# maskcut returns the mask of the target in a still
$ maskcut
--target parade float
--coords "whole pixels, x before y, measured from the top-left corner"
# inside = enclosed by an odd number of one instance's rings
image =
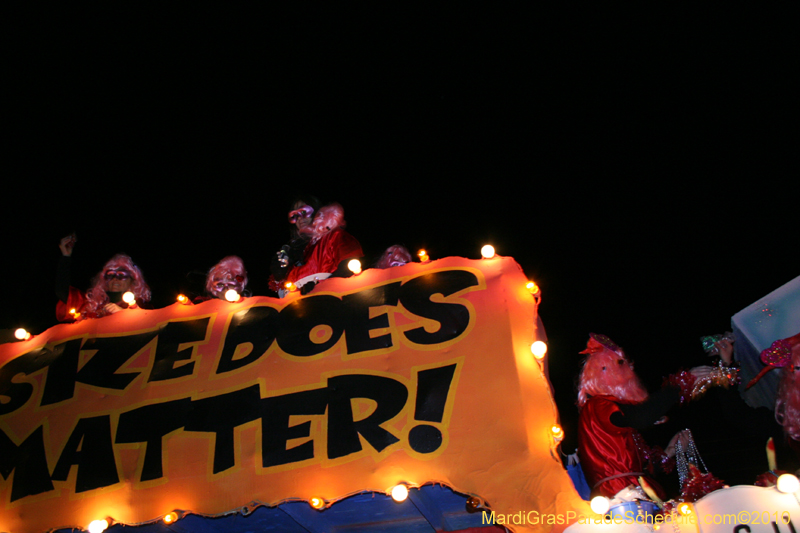
[[[229,302],[214,299],[197,305],[176,304],[157,310],[130,309],[108,317],[55,326],[36,336],[0,347],[0,532],[33,533],[56,530],[205,531],[489,531],[506,529],[521,532],[655,529],[654,523],[613,522],[606,510],[595,511],[578,495],[559,457],[558,446],[563,435],[548,380],[544,330],[537,313],[538,293],[512,258],[490,255],[482,260],[448,258],[325,280],[306,296],[293,291],[284,298],[252,297]],[[717,499],[769,518],[769,531],[793,531],[792,516],[800,516],[796,493],[756,487],[738,487],[714,492],[688,509],[697,514],[721,513]],[[680,531],[768,531],[741,521],[716,529],[672,523]]]

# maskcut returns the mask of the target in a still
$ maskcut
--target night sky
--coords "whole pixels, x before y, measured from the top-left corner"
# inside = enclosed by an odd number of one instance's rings
[[[349,228],[372,261],[391,243],[427,249],[433,259],[449,256],[478,258],[481,245],[491,241],[500,255],[513,256],[544,291],[540,312],[548,334],[551,378],[567,433],[565,448],[574,448],[574,382],[589,331],[604,333],[624,347],[652,389],[666,373],[705,362],[698,337],[726,331],[734,313],[797,276],[797,35],[780,12],[701,11],[696,7],[659,12],[518,11],[489,3],[449,8],[380,2],[251,12],[220,5],[192,4],[152,14],[118,6],[103,11],[16,13],[4,83],[5,181],[0,217],[3,239],[1,329],[25,326],[37,334],[54,324],[54,280],[60,237],[77,232],[72,284],[83,288],[112,254],[126,251],[142,268],[154,294],[154,307],[170,305],[179,291],[189,290],[187,273],[206,270],[224,256],[235,253],[245,260],[254,294],[265,294],[270,256],[287,240],[286,212],[296,194],[310,194],[343,204]]]

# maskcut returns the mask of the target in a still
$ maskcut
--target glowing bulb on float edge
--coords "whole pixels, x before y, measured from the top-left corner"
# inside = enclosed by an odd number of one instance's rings
[[[175,511],[168,513],[163,517],[163,521],[165,524],[169,524],[173,523],[177,521],[179,517],[177,513]]]
[[[95,520],[90,523],[87,529],[89,533],[101,533],[106,530],[109,526],[108,520],[103,519],[101,520]]]
[[[128,291],[123,294],[122,299],[123,301],[129,305],[133,305],[135,302],[135,296],[133,292],[129,291]]]
[[[556,440],[560,440],[563,438],[564,434],[563,430],[560,426],[556,424],[551,427],[551,432],[553,436]]]
[[[482,505],[482,501],[478,498],[474,496],[470,496],[466,501],[466,506],[468,511],[473,512],[477,511]]]
[[[610,503],[607,497],[601,496],[596,496],[591,500],[590,505],[592,511],[598,514],[603,514],[607,512],[610,507]]]
[[[186,304],[188,301],[188,297],[182,294],[179,294],[177,297],[177,301],[182,304]]]
[[[684,502],[679,505],[678,508],[679,513],[685,516],[692,514],[692,511],[691,504]]]
[[[418,256],[421,262],[427,262],[429,259],[429,257],[426,251],[427,250],[422,249],[418,251]]]
[[[531,294],[535,294],[539,292],[539,288],[534,281],[529,281],[526,285],[526,287]]]
[[[787,493],[794,493],[800,491],[800,481],[796,476],[786,473],[788,474],[783,474],[777,478],[776,487],[780,492]]]
[[[495,255],[495,250],[493,246],[487,244],[481,248],[481,253],[482,257],[486,259],[490,259],[494,257]]]
[[[235,302],[239,300],[240,296],[238,292],[234,289],[228,289],[230,290],[226,291],[224,295],[226,300],[230,302]]]
[[[348,269],[354,274],[358,274],[362,271],[361,262],[357,259],[353,259],[348,262]]]
[[[399,502],[405,501],[408,495],[408,490],[406,486],[402,484],[399,484],[392,488],[391,492],[391,496],[394,501]]]
[[[531,346],[531,351],[534,356],[537,360],[542,360],[547,352],[547,346],[545,342],[539,341],[535,341]]]
[[[325,502],[323,498],[317,497],[312,497],[309,501],[309,505],[313,508],[319,510],[323,509],[325,506]]]
[[[15,330],[14,336],[19,340],[26,340],[30,339],[31,335],[28,331],[23,328],[17,328],[19,329]]]

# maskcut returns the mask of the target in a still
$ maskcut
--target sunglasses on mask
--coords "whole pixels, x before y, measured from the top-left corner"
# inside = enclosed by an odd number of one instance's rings
[[[123,281],[129,279],[132,277],[130,273],[124,270],[108,270],[104,275],[104,279],[108,281],[109,280],[115,279]]]

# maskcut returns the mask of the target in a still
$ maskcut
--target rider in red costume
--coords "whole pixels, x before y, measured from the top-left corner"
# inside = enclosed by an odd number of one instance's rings
[[[674,404],[689,400],[695,379],[709,374],[710,367],[698,367],[689,372],[683,372],[670,379],[673,384],[650,396],[634,372],[632,363],[627,359],[622,349],[604,335],[592,334],[582,354],[588,354],[579,379],[578,405],[580,409],[578,435],[581,465],[594,494],[612,497],[630,485],[639,486],[638,477],[643,477],[661,499],[665,497],[663,490],[650,476],[657,470],[669,472],[674,464],[675,446],[678,439],[686,439],[683,431],[674,436],[665,450],[647,445],[638,431],[658,423]]]
[[[303,253],[302,264],[293,268],[288,274],[286,279],[293,283],[305,293],[317,282],[330,277],[344,260],[361,257],[363,253],[360,245],[356,239],[343,229],[346,225],[342,206],[336,202],[322,207],[314,216],[312,227],[312,238]]]

